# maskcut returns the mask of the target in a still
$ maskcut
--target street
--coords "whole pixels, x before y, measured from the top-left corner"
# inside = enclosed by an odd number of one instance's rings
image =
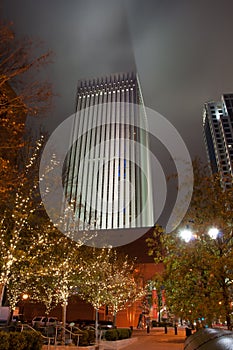
[[[175,336],[173,328],[168,328],[168,332],[166,335],[163,328],[154,328],[147,334],[146,329],[140,330],[134,330],[132,336],[139,338],[136,342],[124,348],[124,350],[179,350],[183,350],[185,338],[185,330],[178,328],[178,334]]]

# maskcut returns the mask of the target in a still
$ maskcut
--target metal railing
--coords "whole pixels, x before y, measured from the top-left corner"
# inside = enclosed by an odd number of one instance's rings
[[[53,337],[43,335],[40,331],[35,330],[34,328],[27,324],[21,324],[21,332],[25,329],[29,329],[41,335],[44,340],[46,340],[47,343],[48,341],[48,350],[50,347],[51,343],[56,346],[57,344],[61,342],[65,342],[65,339],[58,340],[58,332],[59,330],[63,330],[64,332],[64,336],[67,332],[69,335],[69,339],[72,340],[72,336],[76,338],[77,338],[77,349],[79,345],[79,340],[82,335],[81,333],[75,333],[65,327],[61,325],[57,325],[53,328],[55,328],[55,333]],[[73,326],[72,329],[78,330],[79,332],[83,332],[77,327]]]
[[[55,344],[56,346],[57,344],[58,332],[59,328],[61,331],[61,329],[65,331],[65,333],[68,333],[69,335],[69,339],[72,340],[72,336],[75,337],[77,337],[77,348],[79,345],[79,340],[82,335],[81,333],[76,333],[72,332],[73,329],[79,330],[77,331],[82,332],[79,328],[74,326],[70,328],[72,329],[72,330],[67,329],[67,328],[61,325],[57,326],[56,327]]]
[[[51,344],[51,341],[54,341],[55,343],[55,337],[51,337],[45,336],[40,332],[34,329],[34,328],[27,324],[21,324],[21,332],[25,329],[29,329],[42,336],[42,338],[46,340],[47,342],[48,340],[48,349]]]
[[[77,347],[77,350],[79,347],[80,337],[84,336],[83,335],[83,330],[76,326],[68,326],[71,328],[69,329],[61,325],[55,325],[50,327],[54,329],[54,335],[52,336],[47,335],[43,334],[41,330],[33,328],[32,326],[26,323],[21,323],[23,324],[18,324],[17,328],[21,333],[25,330],[30,330],[41,336],[44,342],[46,342],[47,348],[49,350],[51,345],[54,345],[56,350],[56,346],[63,344],[68,340],[72,341],[75,337],[77,341],[75,345],[72,345]],[[99,329],[98,334],[98,342],[94,345],[98,345],[98,344],[101,339],[103,335],[103,331]],[[46,331],[48,331],[50,326],[46,326],[48,327],[40,327],[42,328]],[[89,329],[91,329],[95,331],[94,327],[90,326]],[[64,334],[62,334],[62,331],[64,331]],[[66,336],[68,333],[68,339]],[[76,331],[78,332],[73,332]]]

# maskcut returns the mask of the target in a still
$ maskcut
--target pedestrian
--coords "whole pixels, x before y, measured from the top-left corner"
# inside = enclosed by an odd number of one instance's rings
[[[142,320],[143,316],[142,312],[139,316],[139,318],[137,328],[138,329],[142,328]]]
[[[148,315],[146,318],[146,323],[147,333],[150,333],[150,318]]]

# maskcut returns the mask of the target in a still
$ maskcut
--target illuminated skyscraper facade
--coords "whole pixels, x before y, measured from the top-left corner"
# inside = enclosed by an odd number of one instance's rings
[[[76,217],[79,222],[79,230],[85,230],[87,224],[91,229],[102,230],[107,230],[148,227],[153,226],[153,206],[148,141],[146,126],[146,117],[138,78],[135,73],[128,74],[117,74],[104,78],[95,79],[88,81],[80,81],[77,92],[77,99],[76,114],[71,139],[71,147],[67,158],[66,181],[66,198],[73,203]]]
[[[213,173],[219,172],[221,176],[221,181],[223,186],[226,187],[232,186],[233,174],[233,94],[223,94],[220,102],[209,102],[205,104],[204,108],[203,123],[205,144],[206,144],[207,153],[212,172]]]

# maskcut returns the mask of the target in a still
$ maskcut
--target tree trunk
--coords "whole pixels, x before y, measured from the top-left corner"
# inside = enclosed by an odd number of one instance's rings
[[[115,329],[116,325],[116,321],[117,313],[114,309],[113,316],[113,326]]]
[[[67,307],[68,303],[66,300],[62,305],[62,327],[63,325],[62,332],[62,343],[65,344],[65,333],[66,323]]]
[[[231,314],[230,301],[228,288],[225,283],[225,279],[224,277],[223,290],[223,294],[224,304],[225,314],[227,325],[228,330],[232,330],[231,318]]]
[[[0,284],[0,306],[3,306],[3,302],[5,289],[5,284],[1,283],[3,284]]]
[[[96,340],[96,344],[98,347],[98,308],[96,308],[95,311],[95,326]]]

